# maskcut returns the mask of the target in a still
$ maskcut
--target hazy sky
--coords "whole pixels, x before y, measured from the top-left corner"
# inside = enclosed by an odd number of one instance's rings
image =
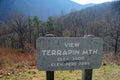
[[[114,1],[112,0],[71,0],[73,1],[81,4],[85,4],[94,3],[99,4],[100,3]]]

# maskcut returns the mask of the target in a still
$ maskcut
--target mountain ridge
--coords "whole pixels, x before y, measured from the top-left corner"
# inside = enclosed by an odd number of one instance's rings
[[[1,1],[0,14],[0,19],[4,19],[5,16],[6,18],[9,14],[17,12],[20,12],[28,16],[38,16],[40,19],[45,20],[50,16],[57,16],[61,15],[61,12],[64,12],[66,14],[72,11],[73,10],[79,10],[83,9],[87,7],[94,6],[92,5],[81,5],[77,3],[73,2],[70,0],[28,0],[30,1],[22,0],[1,0],[2,2]]]

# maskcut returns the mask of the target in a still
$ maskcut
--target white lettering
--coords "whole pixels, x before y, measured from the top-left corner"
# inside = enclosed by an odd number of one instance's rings
[[[68,50],[68,55],[70,55],[74,52],[72,50]]]
[[[80,51],[78,50],[42,50],[42,53],[45,57],[45,55],[50,56],[61,56],[74,55],[79,55],[80,53]]]
[[[73,48],[74,47],[79,47],[80,43],[65,43],[65,47],[69,47]]]
[[[65,49],[63,52],[63,55],[67,55],[67,51]]]
[[[79,55],[80,53],[80,51],[79,50],[75,50],[74,53],[75,55]]]
[[[62,51],[61,50],[57,50],[57,55],[61,55]]]
[[[97,50],[95,50],[94,49],[93,54],[97,54]]]
[[[80,45],[80,43],[75,43],[75,47],[79,47]]]
[[[68,47],[69,45],[69,43],[65,43],[65,47]]]
[[[45,50],[47,51],[47,55],[51,55],[50,52],[50,50]]]
[[[62,61],[62,58],[60,57],[56,59],[58,60],[56,61]]]
[[[91,49],[87,49],[89,50],[83,50],[82,54],[85,55],[90,55],[88,54],[92,55],[97,54],[98,50],[96,49],[97,50]]]
[[[51,63],[51,65],[52,67],[63,66],[63,63]]]
[[[89,49],[91,50],[88,50],[89,54],[92,54],[93,50]]]
[[[42,50],[43,55],[45,55],[46,51],[47,50]]]
[[[77,64],[77,62],[69,62],[64,65],[68,66],[76,66]]]
[[[85,60],[85,57],[72,57],[72,60],[79,60],[80,61],[81,60]]]
[[[82,54],[85,55],[83,54],[88,54],[88,51],[87,50],[83,50]]]
[[[88,62],[79,62],[78,65],[90,65],[90,63]]]
[[[56,55],[56,51],[54,50],[51,51],[52,55]]]

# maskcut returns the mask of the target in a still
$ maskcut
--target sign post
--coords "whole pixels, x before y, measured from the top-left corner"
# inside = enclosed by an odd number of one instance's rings
[[[86,70],[82,70],[82,80],[92,80],[92,71],[94,70],[90,69],[84,69]],[[95,37],[92,35],[84,35],[84,37],[90,38],[91,37]]]
[[[46,71],[46,80],[54,80],[54,71]],[[46,37],[53,37],[55,35],[51,34],[46,34]]]
[[[36,54],[37,60],[37,67],[38,69],[44,71],[48,71],[46,73],[47,80],[54,80],[54,71],[57,70],[77,70],[82,69],[83,71],[83,75],[82,79],[85,80],[92,80],[92,69],[97,68],[99,68],[101,66],[102,60],[103,42],[101,38],[93,37],[51,37],[47,36],[49,37],[42,37],[38,39],[37,40],[37,56]]]
[[[92,69],[87,69],[83,70],[82,76],[82,80],[92,80]]]
[[[54,80],[54,71],[46,71],[46,80]]]

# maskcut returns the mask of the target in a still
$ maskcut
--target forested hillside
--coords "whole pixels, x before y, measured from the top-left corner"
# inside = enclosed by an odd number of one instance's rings
[[[74,11],[68,14],[67,15],[63,14],[59,17],[55,17],[53,16],[48,18],[48,19],[46,22],[41,20],[38,16],[31,17],[31,16],[28,17],[21,13],[12,13],[8,18],[6,21],[0,21],[0,46],[3,47],[17,48],[22,52],[27,49],[35,48],[36,44],[36,40],[38,37],[45,36],[46,33],[50,33],[55,35],[53,36],[61,37],[59,36],[78,37],[82,37],[85,35],[90,35],[88,34],[94,35],[94,36],[103,38],[104,42],[104,51],[111,51],[115,53],[115,55],[119,55],[120,49],[120,21],[119,23],[120,19],[119,8],[115,8],[120,6],[118,5],[116,6],[117,2],[118,3],[120,2],[119,1],[115,2],[99,4],[95,6],[79,11]]]
[[[97,37],[102,37],[104,41],[104,50],[107,51],[112,51],[116,53],[114,54],[119,54],[120,48],[120,42],[119,44],[120,38],[119,40],[120,36],[120,14],[118,13],[120,9],[118,8],[120,7],[117,3],[120,1],[117,2],[107,3],[100,4],[90,8],[85,9],[81,11],[71,12],[70,14],[61,16],[61,17],[57,19],[57,22],[58,26],[64,29],[63,33],[64,33],[68,36],[72,36],[70,37],[77,36],[82,36],[86,35],[91,34]]]

